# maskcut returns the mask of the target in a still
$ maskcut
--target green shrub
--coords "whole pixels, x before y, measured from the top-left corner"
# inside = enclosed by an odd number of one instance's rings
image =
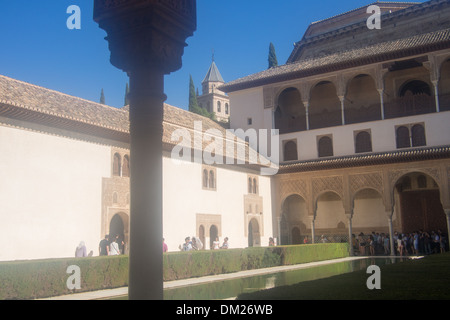
[[[33,299],[64,295],[75,293],[123,287],[128,286],[128,270],[129,260],[128,256],[112,256],[108,257],[74,258],[7,262],[0,263],[0,300],[11,299]],[[286,265],[291,265],[340,258],[348,256],[348,244],[324,244],[293,246],[283,246],[263,248],[232,249],[226,250],[179,252],[166,253],[163,257],[164,275],[164,281],[169,281],[214,275]],[[67,274],[67,267],[75,265],[81,268],[81,290],[69,290],[66,283],[71,274]]]
[[[11,299],[29,299],[42,298],[69,294],[74,292],[67,288],[67,279],[71,276],[67,272],[67,268],[72,265],[80,266],[81,274],[81,283],[82,291],[89,291],[119,287],[128,285],[128,256],[120,256],[118,257],[107,257],[58,259],[23,261],[17,261],[0,263],[0,281],[1,285],[0,294],[0,300]]]
[[[311,262],[327,260],[332,259],[342,258],[348,256],[348,244],[312,244],[296,246],[287,246],[279,247],[283,250],[282,257],[282,265],[292,265]]]

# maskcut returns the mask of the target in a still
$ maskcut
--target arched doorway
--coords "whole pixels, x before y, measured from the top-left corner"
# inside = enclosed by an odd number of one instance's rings
[[[205,244],[205,228],[202,224],[201,226],[200,224],[199,231],[198,235],[203,244]]]
[[[300,234],[305,234],[307,231],[307,227],[309,220],[306,202],[303,197],[297,194],[294,194],[287,197],[284,201],[282,206],[282,210],[283,214],[281,218],[280,225],[280,244],[286,245],[299,243],[297,237],[300,237]],[[294,231],[295,227],[299,231]]]
[[[441,67],[441,72],[440,70],[441,77],[439,83],[439,97],[440,111],[449,111],[450,109],[450,58],[444,62]]]
[[[275,113],[275,128],[280,130],[280,134],[302,131],[306,130],[306,110],[303,104],[300,92],[295,88],[291,87],[286,89],[279,95],[277,105],[278,103]]]
[[[260,233],[259,229],[259,225],[256,219],[253,218],[249,223],[248,228],[248,246],[251,247],[257,247],[261,245]]]
[[[113,216],[110,222],[109,231],[110,241],[117,237],[119,246],[123,255],[127,253],[127,246],[129,233],[128,232],[128,216],[124,213],[118,213]]]
[[[366,234],[373,231],[386,233],[389,232],[388,219],[386,218],[385,207],[381,193],[375,189],[365,188],[356,192],[353,198],[353,210],[352,225],[353,233],[357,234],[362,233]]]
[[[322,81],[312,88],[310,94],[309,119],[310,129],[318,129],[342,125],[342,120],[341,103],[337,95],[336,87],[332,82],[326,81]]]
[[[399,219],[400,229],[402,233],[410,233],[421,230],[428,232],[441,230],[443,232],[447,233],[447,223],[445,213],[441,202],[439,186],[433,178],[425,173],[417,172],[413,172],[405,175],[400,178],[395,185],[394,194],[396,201],[396,209],[400,216]]]
[[[345,229],[339,228],[341,222],[347,220],[342,198],[339,194],[333,191],[325,191],[318,196],[316,202],[315,231],[316,242],[320,241],[317,237],[323,235],[330,241],[336,238],[342,239],[349,236]]]
[[[350,124],[370,121],[381,120],[381,115],[380,96],[377,90],[375,80],[370,76],[366,74],[360,74],[352,79],[349,83],[347,90],[345,110],[345,123]]]
[[[210,236],[210,249],[212,250],[214,247],[213,243],[216,239],[218,236],[218,229],[215,225],[211,225],[209,232]]]
[[[293,245],[297,245],[302,243],[301,234],[301,232],[299,228],[298,227],[294,227],[292,230],[291,235],[292,233],[292,243]]]

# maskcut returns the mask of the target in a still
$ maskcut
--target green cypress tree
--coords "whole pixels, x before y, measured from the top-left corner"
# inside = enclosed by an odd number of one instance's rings
[[[100,104],[105,104],[105,97],[103,87],[101,91]]]
[[[269,55],[268,59],[269,65],[269,69],[273,67],[277,67],[278,65],[277,57],[276,55],[275,48],[272,42],[271,41],[269,48]]]
[[[216,120],[216,116],[215,116],[214,112],[208,112],[205,108],[201,108],[198,104],[197,98],[197,94],[194,83],[191,75],[190,77],[189,92],[189,111],[214,120]]]
[[[198,113],[198,112],[200,108],[198,105],[196,91],[195,92],[195,87],[192,76],[190,75],[189,94],[189,111],[193,112]]]
[[[130,105],[129,104],[129,86],[127,82],[126,84],[125,95],[124,102],[124,106]]]

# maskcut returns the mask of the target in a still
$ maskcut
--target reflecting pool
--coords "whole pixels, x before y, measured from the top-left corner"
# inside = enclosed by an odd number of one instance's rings
[[[405,261],[405,259],[395,258],[366,258],[362,259],[317,266],[269,274],[253,276],[229,280],[169,289],[164,289],[164,300],[211,300],[232,299],[243,293],[247,293],[287,285],[292,285],[297,283],[329,277],[337,275],[361,270],[365,270],[371,265],[376,265],[380,266]]]

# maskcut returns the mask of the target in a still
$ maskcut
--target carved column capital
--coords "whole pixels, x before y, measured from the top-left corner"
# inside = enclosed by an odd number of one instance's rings
[[[107,39],[111,53],[111,63],[116,67],[128,73],[132,72],[137,69],[146,68],[159,71],[164,74],[176,71],[182,67],[181,59],[186,45],[185,41],[187,37],[192,36],[196,28],[196,0],[180,0],[176,1],[162,0],[95,0],[94,5],[94,19],[107,33]]]

